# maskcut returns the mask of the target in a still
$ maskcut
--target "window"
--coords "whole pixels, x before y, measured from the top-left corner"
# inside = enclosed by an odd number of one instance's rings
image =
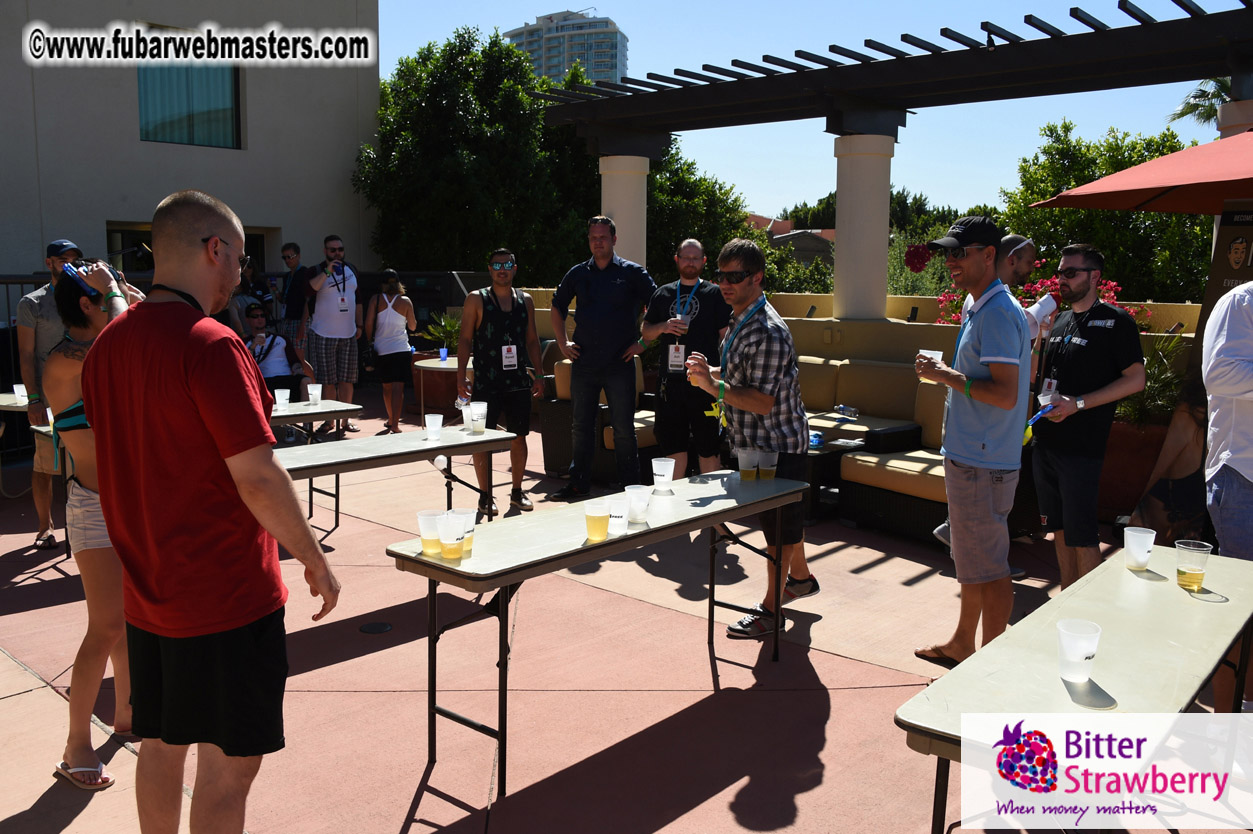
[[[164,66],[155,67],[140,66],[138,70],[140,140],[240,149],[239,70],[231,67]]]

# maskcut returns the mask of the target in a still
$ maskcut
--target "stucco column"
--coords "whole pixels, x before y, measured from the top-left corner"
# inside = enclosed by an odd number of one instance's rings
[[[892,136],[860,134],[837,137],[835,144],[835,155],[837,159],[837,209],[833,277],[833,304],[835,318],[870,319],[886,317],[886,277],[889,236],[890,166],[895,140]]]
[[[1253,128],[1253,99],[1234,101],[1221,105],[1218,109],[1218,125],[1220,136],[1224,138],[1242,133]]]
[[[649,169],[649,158],[640,156],[617,155],[613,156],[602,156],[599,161],[602,197],[601,212],[615,221],[617,240],[615,251],[621,258],[641,264],[646,264],[646,253],[647,177]]]

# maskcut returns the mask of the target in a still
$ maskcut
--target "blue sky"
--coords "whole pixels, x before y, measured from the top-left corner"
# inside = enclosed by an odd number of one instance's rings
[[[641,79],[649,72],[670,74],[677,66],[698,71],[705,62],[728,68],[733,57],[758,62],[764,53],[790,58],[797,48],[825,55],[830,42],[863,51],[866,37],[915,52],[898,40],[902,32],[947,45],[938,30],[946,26],[974,37],[983,35],[979,25],[985,18],[1027,38],[1043,37],[1021,21],[1030,12],[1071,34],[1087,30],[1068,15],[1074,0],[1004,0],[995,4],[951,4],[902,0],[865,3],[840,0],[800,5],[693,0],[678,3],[643,0],[603,3],[586,13],[613,18],[629,38],[628,74]],[[1082,138],[1097,139],[1111,126],[1135,134],[1158,134],[1166,127],[1166,116],[1196,84],[1181,83],[1116,91],[925,109],[910,116],[900,135],[892,165],[893,184],[959,209],[982,203],[1000,204],[999,189],[1017,185],[1017,162],[1040,147],[1039,127],[1069,117]],[[682,150],[702,171],[736,187],[752,210],[769,216],[802,201],[814,202],[837,186],[832,135],[824,133],[821,119],[681,133]],[[542,5],[545,0],[479,0],[473,3],[420,3],[407,0],[380,0],[380,76],[389,76],[397,60],[430,41],[443,41],[459,26],[475,26],[486,36],[498,27],[502,32],[566,7]],[[1112,27],[1133,24],[1112,0],[1086,0],[1081,7]],[[1169,0],[1135,0],[1138,6],[1158,20],[1178,19],[1184,13]],[[1213,130],[1180,121],[1173,126],[1185,141],[1215,139]],[[1239,0],[1200,0],[1210,13],[1240,8]]]

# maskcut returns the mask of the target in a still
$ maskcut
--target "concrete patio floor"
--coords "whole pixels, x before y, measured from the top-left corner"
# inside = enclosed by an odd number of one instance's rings
[[[892,713],[944,670],[913,658],[912,647],[945,639],[957,615],[957,588],[949,558],[941,549],[824,520],[807,529],[808,553],[824,591],[790,606],[789,630],[779,663],[770,663],[768,643],[727,640],[719,626],[712,649],[706,642],[704,610],[707,565],[704,544],[679,540],[525,583],[511,608],[508,794],[498,797],[495,741],[444,720],[438,727],[438,763],[426,766],[426,583],[396,570],[384,548],[417,535],[415,511],[444,506],[444,479],[428,463],[345,476],[342,523],[324,542],[343,589],[339,607],[322,624],[309,621],[317,607],[304,590],[299,564],[285,559],[290,668],[285,707],[287,747],[266,759],[249,798],[248,833],[483,832],[927,832],[936,761],[908,750]],[[119,783],[105,792],[78,791],[51,776],[64,744],[69,673],[87,618],[76,567],[62,552],[33,550],[33,508],[28,497],[0,500],[0,828],[0,834],[138,832],[133,793],[137,739],[128,745],[107,731],[113,712],[112,678],[106,678],[97,706],[97,750]],[[450,708],[495,724],[496,622],[488,618],[445,633],[440,646],[440,701]],[[1051,546],[1014,544],[1011,559],[1029,572],[1016,588],[1016,619],[1056,592]],[[750,604],[764,589],[764,562],[734,546],[719,556],[719,597]],[[560,482],[542,477],[540,436],[533,432],[525,484],[541,514]],[[453,589],[440,591],[441,620],[452,620],[484,600]],[[363,436],[383,428],[379,390],[361,390]],[[507,509],[508,459],[496,455],[497,503]],[[26,483],[29,470],[13,465],[2,472],[9,492]],[[948,821],[959,819],[959,779],[954,768],[948,798]],[[324,529],[330,522],[329,499],[319,498],[314,523]],[[383,634],[362,633],[361,626],[384,621],[393,627]],[[455,460],[458,475],[473,480],[468,458]],[[472,505],[470,494],[458,487],[455,503]],[[760,533],[743,527],[747,540],[760,544]],[[194,751],[185,777],[195,780]]]

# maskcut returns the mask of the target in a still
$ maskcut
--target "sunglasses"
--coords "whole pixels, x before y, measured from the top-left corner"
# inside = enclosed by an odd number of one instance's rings
[[[959,260],[965,259],[971,252],[988,247],[988,245],[969,245],[964,247],[942,248],[940,250],[945,258],[951,258]]]
[[[491,271],[499,271],[503,269],[508,270],[514,269],[516,265],[514,261],[511,260],[503,262],[493,262],[489,264]]]
[[[1095,270],[1088,268],[1077,268],[1071,267],[1064,270],[1060,269],[1055,272],[1055,276],[1059,277],[1063,277],[1068,280],[1072,280],[1080,273],[1089,273]]]
[[[755,273],[749,270],[729,271],[715,269],[713,273],[713,280],[716,284],[725,281],[731,284],[739,284]]]
[[[281,255],[283,260],[293,259],[299,256],[293,253],[285,253]]]
[[[344,246],[338,247],[326,247],[326,252],[331,253],[341,253],[345,251]]]
[[[220,235],[211,235],[201,239],[203,243],[207,243],[215,237],[229,248],[235,248]],[[239,267],[241,271],[247,267],[251,259],[247,254],[242,254],[238,256]]]

